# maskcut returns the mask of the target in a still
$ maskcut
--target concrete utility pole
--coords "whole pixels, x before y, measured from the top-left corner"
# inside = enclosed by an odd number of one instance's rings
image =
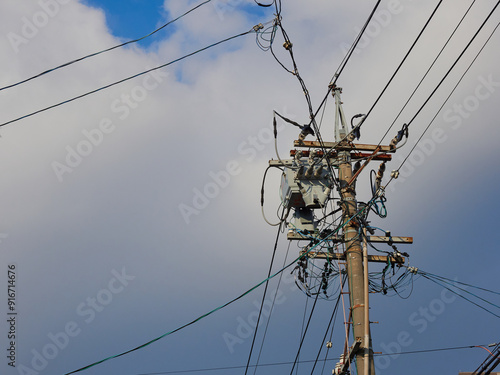
[[[359,226],[357,225],[357,221],[351,219],[357,212],[356,194],[354,184],[349,185],[353,175],[352,170],[351,156],[349,151],[343,151],[338,154],[339,166],[339,179],[344,228],[343,232],[346,249],[346,257],[348,281],[349,293],[352,316],[353,333],[355,338],[362,338],[362,347],[365,350],[359,350],[356,354],[356,360],[357,374],[362,375],[368,374],[373,375],[375,374],[373,363],[373,351],[370,344],[369,325],[365,318],[368,312],[369,306],[366,296],[368,294],[365,285],[365,278],[363,266],[363,254],[360,242]]]

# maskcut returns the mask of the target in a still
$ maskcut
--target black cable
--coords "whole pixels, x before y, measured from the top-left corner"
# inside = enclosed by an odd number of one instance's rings
[[[264,4],[260,3],[256,0],[253,1],[258,5],[262,7],[269,7],[273,5],[274,3],[274,1],[268,4]]]
[[[480,308],[498,318],[500,318],[500,315],[496,314],[495,313],[480,305],[476,303],[456,292],[451,289],[445,285],[423,274],[421,276],[427,279],[446,289],[452,293],[471,303],[476,306]]]
[[[418,144],[423,137],[426,133],[442,109],[448,101],[456,89],[470,69],[485,47],[493,35],[500,25],[500,23],[498,23],[483,45],[474,58],[460,78],[452,90],[429,123],[415,143],[408,154],[397,169],[399,171],[407,160]],[[391,177],[386,186],[392,181],[394,177]]]
[[[407,123],[409,127],[415,119],[432,97],[453,69],[460,60],[474,40],[487,22],[496,9],[500,3],[500,0],[499,0],[478,29],[466,46],[462,51],[453,64],[446,73],[419,109],[409,122]]]
[[[136,347],[115,355],[110,356],[92,363],[80,368],[64,374],[64,375],[68,375],[80,372],[110,360],[115,359],[146,347],[166,337],[196,323],[201,320],[239,300],[262,285],[269,279],[273,278],[300,260],[306,257],[309,252],[311,251],[322,242],[327,241],[329,236],[336,234],[341,229],[354,219],[358,213],[349,218],[333,232],[331,233],[319,242],[300,255],[287,265],[270,276],[269,278],[262,281],[243,293],[229,301],[219,306],[191,321],[181,326]]]
[[[243,365],[238,366],[233,366],[219,367],[198,369],[186,370],[177,370],[160,372],[148,373],[142,373],[136,375],[161,375],[176,374],[191,373],[213,371],[232,370],[242,369],[246,367]],[[261,367],[282,366],[289,365],[293,363],[291,360],[286,362],[279,362],[263,364],[257,366],[252,365],[249,367]],[[311,363],[315,360],[304,360],[299,362],[299,364]],[[338,360],[338,358],[336,359],[331,359],[325,361],[327,362]]]
[[[457,280],[453,280],[442,276],[423,271],[419,269],[418,272],[420,274],[424,274],[428,275],[432,277],[438,278],[445,282],[451,282],[480,290],[495,294],[500,295],[500,292],[499,292],[484,288],[475,286],[467,283],[461,282]]]
[[[148,73],[152,71],[160,69],[165,67],[213,47],[236,38],[246,35],[252,32],[256,32],[253,27],[252,29],[243,33],[235,35],[188,54],[184,56],[161,65],[147,70],[137,74],[128,77],[107,85],[103,86],[99,88],[77,96],[59,103],[41,109],[20,117],[0,124],[0,127],[10,124],[43,112],[68,103],[82,98],[100,91],[111,87],[132,79]]]
[[[283,273],[281,273],[279,278],[278,281],[276,289],[270,309],[269,314],[261,343],[259,352],[256,363],[254,366],[254,375],[255,375],[257,368],[258,368],[260,359],[264,345],[265,339],[266,338],[268,329],[275,303],[276,299],[282,279]],[[287,260],[290,247],[292,241],[290,239],[287,249],[282,268],[286,265],[286,260]]]
[[[230,370],[241,369],[245,368],[244,364],[239,366],[233,366],[219,367],[198,369],[186,370],[178,370],[158,372],[141,373],[136,375],[163,375],[178,374],[189,373],[202,372],[213,371]],[[471,349],[476,348],[479,346],[486,346],[484,345],[468,345],[466,346],[462,346],[441,348],[427,349],[404,352],[396,353],[399,355],[413,354],[417,354],[442,351],[448,351],[466,349]],[[293,362],[290,361],[286,362],[279,362],[264,364],[257,366],[259,367],[282,366],[292,364]],[[384,354],[373,354],[377,357],[384,356],[394,356],[394,353],[386,353]],[[304,360],[299,362],[300,364],[311,363],[315,362],[315,360]],[[331,359],[325,360],[319,360],[325,362],[338,361],[340,358],[335,358]]]
[[[281,232],[281,225],[284,220],[280,220],[280,226],[279,224],[276,237],[272,256],[268,272],[267,279],[265,285],[260,307],[257,321],[248,358],[246,367],[245,371],[245,375],[247,374],[250,363],[251,358],[258,330],[260,320],[262,313],[263,308],[271,274],[274,261],[278,244],[278,242]],[[283,207],[282,218],[283,219],[285,212],[286,207]]]
[[[313,114],[311,110],[310,113],[311,117],[309,125],[315,125],[315,119],[321,109],[325,104],[330,94],[335,86],[337,80],[347,64],[347,63],[351,56],[369,23],[371,20],[381,1],[382,0],[378,0],[363,27],[356,38],[346,56],[345,56],[331,80],[327,92],[316,111]],[[329,163],[329,159],[327,159],[328,166],[332,172],[332,176],[334,177],[334,183],[338,186],[338,181],[333,173],[333,169],[331,167]],[[321,139],[318,137],[318,142],[323,146],[322,149],[325,150]],[[319,129],[315,129],[319,135]]]
[[[335,85],[338,78],[344,69],[352,54],[356,48],[359,42],[372,18],[378,7],[381,1],[382,0],[378,0],[360,32],[351,46],[348,52],[344,58],[341,62],[330,82],[330,85]],[[331,89],[328,90],[327,97],[331,90]]]
[[[146,35],[142,37],[132,40],[123,43],[88,55],[82,57],[60,65],[42,72],[26,79],[20,81],[16,83],[5,86],[0,88],[0,91],[17,86],[59,69],[73,64],[86,59],[130,44],[138,42],[147,38],[151,36],[164,28],[180,19],[198,8],[213,0],[207,0],[192,8],[186,12],[174,19],[170,21]]]
[[[311,371],[311,375],[313,375],[316,366],[319,360],[320,355],[327,336],[330,329],[330,327],[338,310],[339,303],[341,299],[342,295],[340,292],[337,300],[327,327],[325,331],[325,334],[320,344],[320,347],[314,363],[313,367]],[[345,275],[344,276],[342,282],[342,286],[344,286],[347,279]],[[332,326],[332,330],[333,332],[333,328]]]
[[[318,290],[318,292],[315,299],[308,319],[305,330],[304,330],[294,362],[292,368],[290,372],[290,375],[292,375],[296,364],[297,364],[298,360],[305,337],[307,333],[309,325],[311,321],[315,308],[320,293]]]
[[[387,130],[381,138],[378,144],[379,146],[383,140],[387,135],[392,128],[399,117],[408,104],[415,94],[418,89],[429,73],[441,55],[460,26],[472,7],[477,0],[473,0],[473,1],[466,11],[457,25],[431,64],[415,88],[412,93],[407,100],[400,111],[395,118]]]
[[[402,66],[420,38],[432,19],[440,6],[443,0],[440,0],[439,2],[419,33],[415,40],[400,63],[391,77],[377,98],[372,106],[369,110],[364,117],[361,122],[362,123],[366,120],[385,92],[388,87],[391,83],[396,75],[399,71]]]
[[[285,70],[294,75],[298,80],[300,84],[305,97],[308,108],[309,114],[311,121],[309,124],[302,127],[301,128],[307,127],[312,125],[314,131],[321,148],[326,156],[327,152],[318,127],[315,118],[318,113],[314,114],[313,111],[311,99],[306,85],[304,81],[300,75],[296,61],[293,52],[293,46],[288,35],[285,30],[279,18],[277,18],[276,23],[280,29],[282,33],[285,43],[284,45],[288,52],[292,61],[293,67],[293,71],[288,69],[278,60]],[[338,182],[335,176],[334,170],[330,162],[329,158],[326,158],[327,166],[330,172],[333,179],[334,184],[338,185]]]

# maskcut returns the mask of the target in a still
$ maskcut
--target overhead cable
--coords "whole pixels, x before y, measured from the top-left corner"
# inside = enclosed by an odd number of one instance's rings
[[[260,27],[261,26],[258,25],[247,31],[230,37],[202,48],[176,59],[169,62],[147,70],[128,77],[85,93],[72,98],[47,107],[38,110],[17,118],[0,124],[0,127],[13,123],[32,116],[46,111],[63,105],[82,98],[103,90],[130,80],[156,70],[163,68],[201,52],[221,44],[253,32],[257,32]]]
[[[290,372],[290,375],[293,375],[293,372],[298,361],[304,340],[306,335],[313,315],[320,292],[318,291],[314,300],[313,306],[312,306],[306,326],[301,336],[301,340],[299,345],[295,359]]]
[[[279,239],[281,232],[281,226],[283,222],[281,219],[277,232],[274,246],[271,260],[263,293],[261,303],[257,320],[248,357],[247,364],[245,370],[245,375],[246,375],[248,371],[257,333],[261,318],[269,283],[269,278],[271,274],[273,266]],[[285,207],[283,207],[282,218],[285,217]]]
[[[391,83],[398,72],[412,51],[418,41],[422,35],[432,19],[442,3],[443,0],[440,0],[436,6],[432,13],[414,41],[393,74],[375,101],[372,106],[362,120],[362,122],[366,121],[366,120],[385,92],[388,87]]]
[[[47,70],[28,78],[15,83],[0,88],[0,91],[14,87],[22,84],[47,74],[59,69],[69,66],[73,64],[81,61],[118,48],[123,47],[127,45],[141,41],[149,37],[171,24],[177,21],[198,8],[213,0],[206,0],[181,15],[170,21],[161,26],[148,34],[142,37],[122,43],[106,49],[93,53],[71,61],[65,63],[55,67]]]
[[[350,223],[359,213],[357,212],[324,238],[320,240],[314,245],[300,255],[291,262],[282,268],[243,293],[222,305],[215,308],[193,320],[175,329],[165,333],[155,338],[132,349],[130,349],[119,354],[113,355],[72,371],[64,374],[64,375],[68,375],[80,372],[96,366],[107,361],[121,357],[133,352],[144,348],[154,343],[199,321],[226,307],[244,297],[268,281],[284,271],[301,259],[307,257],[307,254],[336,234],[344,227]]]
[[[331,92],[335,86],[337,80],[344,69],[353,52],[356,48],[364,32],[371,20],[381,1],[382,0],[378,0],[360,32],[358,34],[350,49],[344,57],[337,70],[331,80],[326,94],[317,109],[314,113],[309,123],[311,125],[321,109],[325,105],[328,98]]]
[[[500,0],[499,0],[483,22],[470,40],[455,61],[440,81],[425,101],[408,123],[409,127],[415,119],[430,100],[441,85],[451,72],[470,46],[475,39],[479,33],[483,28],[500,3]]]
[[[267,335],[268,329],[271,319],[279,289],[281,284],[283,273],[281,273],[276,287],[271,306],[269,310],[265,328],[264,331],[256,363],[254,366],[254,375],[256,374],[257,369],[259,366],[260,359],[263,349],[265,340]],[[282,268],[284,267],[288,258],[289,251],[292,241],[289,241]]]
[[[156,372],[141,373],[135,375],[169,375],[191,373],[214,371],[236,370],[245,368],[244,364],[239,366],[222,366],[218,367],[197,369],[185,370],[176,370]],[[415,354],[429,353],[441,351],[450,351],[468,349],[472,349],[482,345],[467,345],[465,346],[460,346],[440,348],[427,349],[410,351],[403,351],[396,354],[400,355]],[[293,362],[290,361],[286,362],[280,362],[261,364],[256,367],[259,367],[283,366],[292,364]],[[385,353],[381,354],[374,354],[375,357],[388,356],[394,356],[394,353]],[[298,362],[299,364],[312,363],[316,360],[303,360]],[[334,361],[338,361],[340,358],[333,358],[331,359],[319,360],[325,362]]]
[[[405,103],[402,108],[393,121],[387,130],[381,138],[378,144],[380,146],[383,140],[392,128],[399,117],[408,104],[415,94],[418,89],[429,73],[439,58],[462,23],[472,7],[477,0],[473,0],[473,1],[468,8],[443,46],[421,79]]]
[[[413,147],[399,166],[396,171],[400,172],[399,171],[408,159],[430,127],[433,123],[437,116],[446,104],[456,89],[470,69],[485,47],[493,35],[500,25],[500,22],[499,22],[489,36],[483,45],[467,68],[458,81],[436,113],[422,133],[415,143]],[[385,186],[386,188],[390,182],[394,179],[396,175],[392,174],[390,179]],[[407,124],[409,127],[410,123]]]
[[[378,0],[368,18],[360,31],[354,41],[347,53],[344,57],[331,80],[329,85],[335,85],[338,78],[344,69],[352,54],[356,49],[358,44],[366,29],[378,7],[381,1],[382,0]],[[327,95],[328,96],[331,89],[330,89]]]
[[[320,347],[313,366],[311,371],[311,375],[313,375],[315,369],[320,357],[322,349],[325,343],[326,338],[330,330],[330,326],[332,326],[332,332],[333,334],[333,330],[334,324],[332,325],[333,320],[336,316],[341,298],[343,293],[339,293],[337,300],[327,327],[325,331],[325,334],[322,341],[321,342]],[[341,282],[344,286],[347,279],[347,275],[344,275]],[[326,355],[328,354],[325,354],[325,358],[324,363],[326,362]]]
[[[463,293],[466,293],[496,308],[500,309],[500,306],[489,301],[463,288],[454,285],[453,281],[447,281],[440,279],[440,278],[422,271],[417,269],[412,272],[416,272],[427,280],[431,281],[453,293],[463,299],[491,314],[500,319],[500,315],[493,312],[487,308],[479,304],[464,296]],[[454,290],[450,288],[456,288],[458,291]]]

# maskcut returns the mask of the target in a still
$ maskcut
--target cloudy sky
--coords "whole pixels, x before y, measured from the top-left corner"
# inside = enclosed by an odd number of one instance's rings
[[[273,109],[303,124],[309,119],[306,102],[297,78],[285,71],[268,51],[261,51],[252,32],[176,63],[55,108],[0,127],[0,210],[0,277],[4,286],[15,273],[15,323],[11,329],[7,288],[0,291],[0,340],[3,353],[10,352],[9,330],[15,334],[15,367],[4,354],[0,366],[2,374],[63,374],[136,347],[181,326],[240,295],[266,278],[277,229],[266,224],[260,213],[260,184],[269,159],[276,158],[271,133]],[[410,264],[425,271],[498,291],[497,191],[500,185],[497,145],[500,135],[497,112],[500,97],[499,36],[495,33],[399,172],[401,177],[387,186],[387,219],[371,218],[373,224],[396,235],[414,236],[414,244],[400,249],[410,253]],[[58,0],[22,1],[7,0],[0,3],[1,88],[73,60],[143,36],[203,2],[199,1],[147,0]],[[0,124],[7,122],[166,63],[273,20],[275,8],[260,7],[251,0],[212,0],[145,40],[85,60],[0,92]],[[488,344],[499,341],[498,318],[423,278],[415,279],[410,297],[370,295],[374,352],[391,354],[376,360],[378,374],[455,373],[474,370],[488,353],[480,348],[409,354],[403,352]],[[88,374],[163,374],[205,369],[204,373],[243,374],[252,341],[249,330],[263,292],[262,286],[235,303],[190,326],[137,351],[81,372]],[[376,2],[364,1],[287,0],[282,6],[282,22],[290,38],[299,70],[317,109],[338,66]],[[337,83],[342,87],[345,117],[368,111],[435,8],[438,1],[384,0]],[[378,143],[471,3],[445,0],[391,85],[363,126],[361,143]],[[297,288],[288,270],[284,272],[259,364],[289,364],[259,367],[257,374],[289,374],[296,355],[304,320],[314,302]],[[388,143],[402,125],[411,120],[498,1],[478,0],[383,143]],[[408,143],[395,154],[387,170],[398,168],[500,20],[497,9],[449,76],[412,123]],[[314,361],[335,302],[320,299],[299,360]],[[279,203],[279,172],[270,171],[266,183],[266,212],[272,220]],[[280,153],[285,156],[297,137],[297,127],[282,125],[278,138]],[[343,343],[343,320],[340,312],[328,358],[339,358]],[[333,99],[328,100],[321,128],[324,140],[333,140]],[[368,170],[358,179],[358,200],[369,200]],[[288,69],[292,65],[278,33],[274,46],[278,58]],[[283,233],[277,247],[275,271],[283,264],[288,245]],[[330,374],[336,360],[319,364],[314,374]],[[263,338],[261,329],[251,361],[256,360]],[[311,361],[299,365],[299,373],[311,373]],[[297,243],[290,244],[289,261],[298,255]],[[500,306],[498,294],[483,297]],[[269,292],[276,290],[278,276],[270,282]],[[499,316],[499,308],[481,303]]]

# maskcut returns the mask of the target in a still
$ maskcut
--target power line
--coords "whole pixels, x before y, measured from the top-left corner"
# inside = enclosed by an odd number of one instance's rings
[[[245,375],[247,374],[256,338],[260,321],[265,300],[269,283],[269,278],[271,274],[279,239],[281,232],[281,227],[283,223],[283,219],[285,216],[285,207],[283,207],[282,217],[280,221],[280,225],[278,227],[272,256],[265,285],[264,292],[262,298],[258,316],[255,328],[251,346],[249,353],[246,367],[245,371]]]
[[[465,47],[452,65],[428,97],[416,113],[408,123],[408,127],[412,123],[425,106],[427,104],[438,89],[451,72],[456,65],[460,60],[477,36],[489,19],[496,9],[500,3],[500,0],[499,0],[478,29]]]
[[[158,66],[136,74],[88,92],[58,103],[33,112],[28,114],[6,122],[0,124],[0,127],[13,123],[32,116],[46,111],[63,105],[82,98],[132,79],[146,74],[155,70],[163,68],[201,52],[221,44],[245,35],[259,31],[259,24],[250,30],[230,37],[200,49],[164,64]]]
[[[267,334],[272,314],[277,296],[281,284],[283,273],[281,273],[279,278],[278,281],[271,306],[269,310],[269,316],[268,316],[261,343],[259,352],[254,370],[254,375],[258,367],[264,344]],[[283,263],[283,268],[286,264],[286,263],[288,256],[291,243],[291,241],[289,241],[287,249]]]
[[[397,169],[399,171],[412,153],[420,141],[426,133],[442,109],[448,101],[456,89],[470,69],[481,53],[493,35],[500,25],[500,23],[498,23],[485,42],[474,58],[460,78],[450,93],[445,100],[429,123],[420,136],[415,144]],[[391,177],[386,186],[395,178],[391,176]],[[500,0],[497,4],[497,7],[500,2]]]
[[[330,82],[331,85],[335,85],[338,78],[344,69],[352,54],[356,48],[367,27],[371,20],[379,5],[382,0],[378,0],[368,18],[360,31],[354,41],[346,55],[341,62]],[[331,90],[331,88],[327,94],[327,97]]]
[[[330,331],[330,326],[332,326],[332,331],[332,335],[333,333],[334,324],[332,325],[332,321],[333,322],[338,310],[339,303],[342,297],[342,293],[339,293],[337,300],[327,327],[325,331],[325,334],[322,341],[321,341],[319,350],[313,366],[311,371],[311,375],[313,375],[316,366],[319,360],[323,346],[329,331]],[[344,277],[342,281],[341,280],[342,285],[344,285],[347,278],[345,274]],[[326,363],[326,356],[324,360]],[[328,351],[326,354],[327,355]]]
[[[218,371],[243,369],[247,366],[243,365],[238,366],[231,366],[208,368],[188,370],[168,371],[162,372],[146,373],[136,374],[139,375],[165,375],[172,374],[193,373],[197,372]],[[287,361],[283,362],[279,362],[271,363],[256,365],[250,365],[250,367],[261,368],[261,367],[282,366],[289,365],[295,363],[292,361]],[[305,360],[297,362],[301,364],[311,363],[316,360]],[[333,358],[335,359],[319,360],[327,362],[338,360],[337,358]]]
[[[213,371],[220,371],[241,369],[245,368],[244,364],[239,366],[229,366],[186,370],[177,370],[157,372],[141,373],[135,375],[165,375],[176,374],[191,373]],[[484,345],[471,345],[451,347],[416,350],[397,353],[399,355],[416,354],[429,353],[441,351],[450,351],[476,348],[478,346],[485,346]],[[292,361],[269,363],[258,365],[251,365],[251,367],[260,367],[283,366],[295,363]],[[334,358],[330,359],[323,359],[318,361],[323,362],[338,361],[340,358]],[[316,362],[316,360],[302,360],[297,363],[303,364]],[[394,353],[385,353],[383,354],[373,354],[377,357],[394,355]]]
[[[394,125],[397,120],[412,98],[433,67],[456,32],[462,23],[472,7],[477,0],[473,0],[473,1],[470,5],[466,11],[441,49],[421,79],[405,103],[402,108],[393,121],[387,130],[381,138],[380,142],[377,144],[380,145],[383,140],[387,135]]]
[[[106,49],[93,53],[71,61],[65,63],[37,74],[28,78],[15,83],[0,88],[0,91],[14,87],[30,81],[59,69],[69,66],[73,64],[98,55],[121,47],[138,42],[145,39],[149,37],[171,24],[177,21],[198,8],[213,0],[206,0],[181,15],[170,21],[161,26],[148,34],[142,37],[122,43]]]
[[[357,45],[359,42],[371,20],[381,1],[382,0],[378,0],[371,12],[368,18],[360,31],[354,41],[346,55],[344,57],[331,80],[326,94],[315,113],[313,118],[317,118],[316,117],[323,106],[326,102],[337,80],[341,74],[345,67],[352,54],[357,47]],[[310,123],[312,123],[312,119]]]
[[[485,288],[476,286],[456,280],[451,279],[438,275],[433,274],[428,272],[425,272],[421,270],[418,270],[419,273],[422,273],[433,277],[438,278],[444,281],[452,282],[453,283],[462,285],[480,290],[495,294],[500,295],[500,292],[495,291]]]
[[[463,299],[478,307],[494,316],[500,319],[500,315],[497,314],[482,306],[459,293],[451,289],[447,286],[433,278],[429,277],[428,275],[422,274],[421,275],[426,279],[431,281],[444,288]],[[484,301],[498,308],[500,308],[500,306],[494,304],[490,302],[463,289],[457,287],[457,289],[459,289],[468,293],[479,299]]]
[[[304,332],[303,332],[301,340],[297,352],[290,374],[291,375],[293,374],[293,371],[297,363],[298,363],[299,357],[302,347],[304,341],[314,312],[318,298],[320,294],[320,291],[318,291],[314,300],[314,301]]]
[[[359,41],[363,35],[365,30],[370,22],[381,1],[382,0],[378,0],[371,12],[363,27],[358,34],[346,55],[341,62],[330,82],[327,92],[317,109],[313,114],[311,111],[311,119],[308,125],[315,125],[315,120],[321,108],[325,105],[328,98],[330,94],[335,86],[336,82],[340,76],[352,54],[356,48]],[[322,145],[322,140],[318,137],[318,141]],[[318,127],[317,134],[321,133],[320,132]],[[330,159],[326,158],[327,162]],[[322,147],[322,148],[324,152],[324,147]]]
[[[64,375],[68,375],[80,372],[100,364],[109,360],[117,358],[141,349],[154,343],[197,322],[205,318],[239,300],[253,291],[291,266],[301,259],[307,257],[307,254],[314,250],[318,246],[324,242],[329,240],[329,238],[337,233],[345,226],[349,224],[359,213],[356,213],[347,219],[346,222],[339,226],[327,236],[319,241],[288,264],[267,278],[263,280],[245,292],[222,305],[217,307],[193,320],[181,326],[134,348],[116,355],[113,355],[85,366],[64,374]]]
[[[375,101],[372,106],[363,118],[362,123],[366,120],[385,92],[388,87],[391,83],[398,72],[412,51],[418,41],[422,35],[432,19],[442,3],[443,0],[440,0],[436,6],[434,10],[426,22],[413,43],[398,66],[393,74]]]

